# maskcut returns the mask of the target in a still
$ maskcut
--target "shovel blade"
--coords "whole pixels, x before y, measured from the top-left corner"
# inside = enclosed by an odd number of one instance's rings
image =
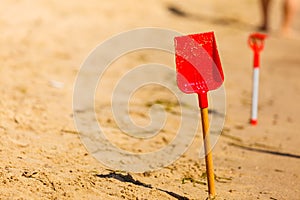
[[[263,50],[264,46],[264,41],[267,37],[267,35],[262,33],[253,33],[249,35],[248,42],[249,45],[254,52],[259,52]]]
[[[221,86],[224,80],[224,77],[220,60],[218,52],[216,45],[215,37],[213,32],[208,32],[206,33],[197,34],[189,35],[185,36],[175,37],[175,49],[177,76],[177,84],[180,90],[186,93],[195,93],[202,94],[206,93],[211,90],[215,90]]]

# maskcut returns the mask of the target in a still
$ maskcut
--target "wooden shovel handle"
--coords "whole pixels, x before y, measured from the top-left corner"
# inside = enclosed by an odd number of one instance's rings
[[[202,127],[203,133],[203,139],[204,143],[205,153],[206,170],[207,174],[208,188],[209,196],[212,198],[214,198],[216,194],[215,190],[214,177],[213,163],[211,150],[209,132],[208,108],[201,108]]]

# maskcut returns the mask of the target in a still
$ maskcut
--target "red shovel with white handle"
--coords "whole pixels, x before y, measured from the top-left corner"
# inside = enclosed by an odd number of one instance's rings
[[[263,50],[264,46],[264,41],[267,36],[266,34],[258,33],[254,33],[249,36],[248,41],[249,46],[250,46],[254,53],[253,70],[253,79],[252,98],[252,102],[251,117],[250,122],[252,125],[256,125],[257,123],[258,109],[258,100],[259,82],[259,78],[260,58],[260,52]]]
[[[176,65],[177,73],[177,84],[180,90],[186,93],[197,93],[201,112],[203,135],[207,176],[208,182],[208,191],[210,197],[215,197],[216,193],[215,191],[214,180],[213,164],[210,144],[208,112],[208,104],[207,95],[208,91],[217,89],[221,86],[224,80],[224,77],[219,56],[216,45],[215,37],[213,32],[204,33],[175,37]]]

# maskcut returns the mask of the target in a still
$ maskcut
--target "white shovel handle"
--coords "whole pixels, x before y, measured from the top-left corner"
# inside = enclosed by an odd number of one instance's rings
[[[258,108],[258,102],[259,84],[259,67],[255,67],[253,70],[253,81],[252,98],[252,104],[251,119],[251,123],[252,125],[256,125],[257,124]]]

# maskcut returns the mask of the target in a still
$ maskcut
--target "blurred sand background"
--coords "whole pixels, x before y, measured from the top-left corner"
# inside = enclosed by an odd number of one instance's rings
[[[206,199],[207,193],[204,159],[199,159],[199,146],[201,142],[201,129],[189,150],[179,159],[170,166],[156,171],[137,174],[111,171],[94,159],[81,142],[73,121],[72,112],[72,96],[74,83],[82,62],[97,45],[112,36],[121,32],[141,27],[156,27],[172,29],[185,34],[214,31],[217,37],[217,41],[225,75],[226,102],[227,112],[223,132],[213,151],[218,199],[300,199],[300,120],[299,116],[300,88],[300,37],[284,38],[277,34],[280,22],[281,1],[276,1],[272,7],[272,32],[266,42],[266,47],[262,55],[262,64],[260,82],[259,113],[259,124],[255,128],[248,124],[251,100],[252,53],[246,43],[248,35],[255,30],[259,22],[259,3],[253,0],[214,1],[173,1],[167,0],[139,1],[135,0],[113,1],[80,0],[69,1],[47,0],[43,1],[25,0],[3,0],[0,7],[0,150],[0,199]],[[138,64],[153,61],[174,66],[174,55],[157,52],[144,52],[125,56],[113,64],[119,69],[107,76],[107,82],[117,79],[120,74]],[[154,145],[144,144],[137,149],[121,137],[116,139],[117,144],[132,151],[152,151],[167,144],[173,137],[172,123],[176,129],[180,116],[170,112],[170,123]],[[107,130],[118,131],[103,112],[101,105],[96,105],[99,122],[106,122]],[[147,101],[154,102],[158,97],[147,91],[136,97],[140,102],[146,101],[142,97],[152,96]],[[292,27],[299,33],[300,29],[299,11]],[[170,7],[182,10],[186,14],[182,16],[170,11]],[[138,104],[136,109],[146,109],[145,104]],[[145,116],[138,115],[137,119],[144,123]]]

